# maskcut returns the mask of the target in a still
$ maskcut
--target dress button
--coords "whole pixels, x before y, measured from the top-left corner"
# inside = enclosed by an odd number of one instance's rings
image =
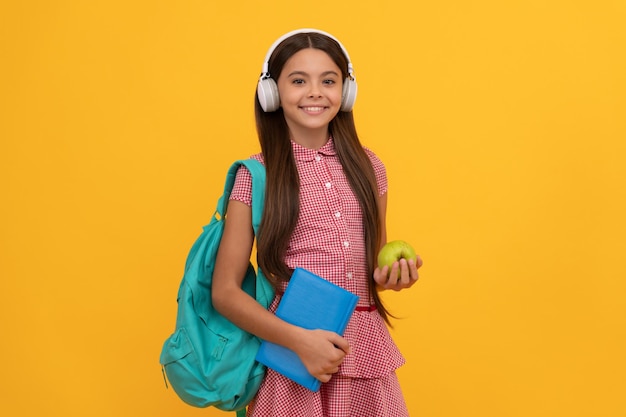
[[[350,244],[349,241],[344,241],[343,243],[344,247],[347,247],[345,248],[349,247]]]
[[[335,217],[340,218],[341,217],[341,213],[339,212],[335,212]]]
[[[315,160],[319,162],[321,159],[321,158],[318,154],[316,157],[315,155]]]
[[[351,279],[352,277],[352,273],[347,273],[347,275],[346,275],[348,279]]]
[[[326,188],[330,189],[332,185],[330,182],[328,182],[325,184]]]

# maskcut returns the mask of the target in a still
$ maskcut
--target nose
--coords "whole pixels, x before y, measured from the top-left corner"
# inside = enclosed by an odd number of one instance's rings
[[[311,83],[309,84],[310,88],[308,93],[308,97],[311,98],[318,98],[322,96],[320,86],[316,83]]]

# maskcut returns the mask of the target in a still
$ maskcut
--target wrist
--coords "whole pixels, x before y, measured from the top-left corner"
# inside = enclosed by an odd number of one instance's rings
[[[301,327],[292,324],[288,324],[289,328],[287,332],[285,332],[285,341],[284,346],[293,351],[297,353],[302,344],[303,340],[305,340],[307,330]]]

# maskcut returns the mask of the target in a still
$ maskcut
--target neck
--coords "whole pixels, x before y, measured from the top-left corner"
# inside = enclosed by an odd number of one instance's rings
[[[329,131],[327,127],[326,128],[313,131],[309,130],[304,132],[300,131],[296,131],[290,130],[291,141],[292,140],[296,143],[304,147],[311,149],[319,149],[327,143],[329,136]]]

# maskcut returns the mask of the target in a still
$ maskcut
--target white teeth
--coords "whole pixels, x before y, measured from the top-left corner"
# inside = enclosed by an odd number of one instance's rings
[[[323,107],[303,107],[303,110],[310,112],[319,112],[323,110],[325,108]]]

